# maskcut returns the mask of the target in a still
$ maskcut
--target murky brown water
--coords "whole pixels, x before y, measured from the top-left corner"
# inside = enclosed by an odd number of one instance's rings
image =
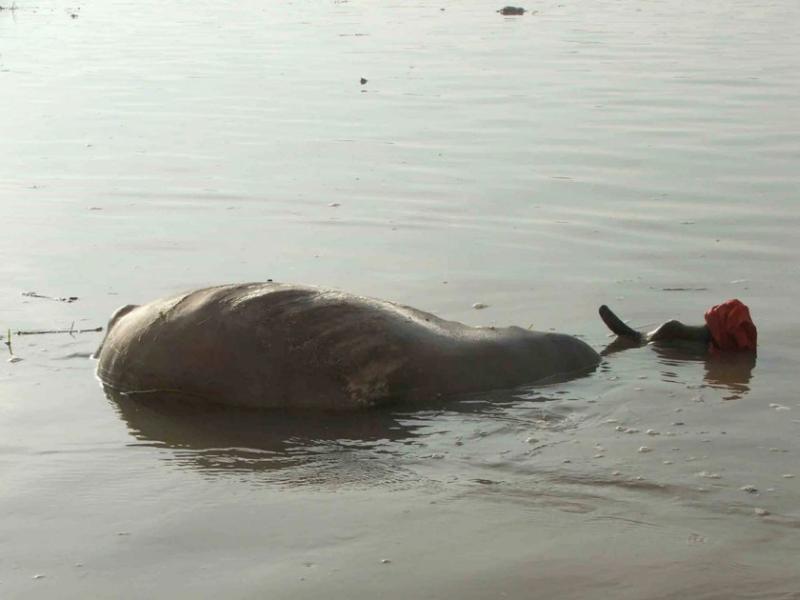
[[[722,362],[685,351],[631,350],[610,355],[595,375],[575,381],[468,398],[437,407],[346,416],[169,412],[107,400],[92,375],[91,353],[99,334],[16,337],[12,349],[23,361],[0,365],[0,595],[4,598],[488,598],[800,598],[800,439],[798,281],[800,157],[800,5],[793,1],[712,0],[696,6],[675,0],[547,1],[525,5],[538,13],[504,19],[482,0],[377,4],[353,0],[298,3],[32,2],[17,0],[17,10],[0,10],[0,224],[0,326],[17,330],[101,326],[115,307],[206,284],[269,279],[330,286],[396,300],[471,324],[516,324],[580,334],[599,349],[609,341],[594,311],[607,302],[641,328],[673,317],[698,322],[705,307],[734,296],[749,304],[760,331],[756,364]],[[70,304],[21,295],[27,291],[81,298]]]

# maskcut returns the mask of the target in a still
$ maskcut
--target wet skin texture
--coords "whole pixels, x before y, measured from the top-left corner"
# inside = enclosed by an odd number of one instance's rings
[[[400,402],[419,402],[446,395],[513,387],[549,378],[563,378],[588,372],[599,363],[599,355],[584,342],[565,334],[534,332],[519,328],[474,328],[394,303],[317,288],[273,283],[249,283],[203,289],[143,305],[122,307],[111,318],[106,336],[98,351],[97,377],[116,392],[144,398],[172,396],[233,406],[350,409]]]

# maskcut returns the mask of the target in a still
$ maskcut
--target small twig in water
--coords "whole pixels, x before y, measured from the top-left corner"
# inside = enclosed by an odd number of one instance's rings
[[[86,329],[74,329],[74,320],[69,329],[51,330],[27,330],[29,331],[19,330],[13,333],[17,335],[33,335],[56,334],[66,333],[74,337],[74,334],[103,332],[103,327],[99,327]],[[8,328],[4,343],[8,348],[10,355],[8,362],[15,363],[24,360],[14,354],[12,346],[12,330]],[[0,340],[4,337],[0,335]]]
[[[51,330],[41,330],[15,331],[16,335],[33,335],[56,334],[66,333],[71,335],[84,333],[101,332],[103,331],[103,327],[99,327],[87,329],[74,329],[74,321],[69,329]]]
[[[26,292],[22,292],[23,296],[41,299],[46,299],[61,302],[71,303],[77,301],[79,298],[75,296],[63,297],[55,297],[49,296],[33,291]]]

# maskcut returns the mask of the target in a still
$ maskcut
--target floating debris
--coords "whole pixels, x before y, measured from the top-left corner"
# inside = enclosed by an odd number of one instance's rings
[[[490,305],[483,303],[479,302],[472,304],[472,308],[477,310],[481,310],[486,308]]]
[[[340,203],[336,202],[332,202],[327,205],[330,207],[339,207],[340,205]]]
[[[37,580],[44,579],[46,576],[43,574],[34,574],[32,577],[32,579]]]
[[[639,429],[633,428],[626,428],[624,432],[628,434],[633,434],[638,433],[641,431]]]
[[[795,476],[794,474],[786,473],[787,474],[783,474],[782,477],[787,479],[794,478]]]
[[[361,85],[365,85],[368,81],[366,78],[362,77],[360,79],[360,83]]]
[[[626,428],[620,425],[619,425],[615,427],[615,430],[619,432],[623,432],[627,429]]]
[[[652,449],[646,446],[640,446],[638,450],[639,453],[647,453],[652,451]]]
[[[770,403],[769,406],[771,408],[778,411],[786,411],[791,410],[791,408],[777,403]]]
[[[766,516],[770,514],[771,513],[767,510],[763,508],[756,507],[755,509],[754,507],[754,511],[757,516]]]
[[[719,473],[703,471],[699,471],[701,472],[696,473],[696,476],[704,478],[713,479],[721,479],[721,475]]]
[[[754,494],[758,493],[758,489],[754,486],[752,485],[745,485],[740,488],[740,490],[749,493]]]
[[[69,329],[49,330],[25,330],[27,331],[19,330],[14,333],[19,336],[32,335],[61,334],[65,333],[71,335],[75,334],[100,332],[104,331],[102,327],[98,327],[86,329],[75,329],[73,321]]]
[[[17,363],[22,361],[25,360],[18,356],[12,356],[6,361],[8,362],[14,364],[12,363]]]
[[[520,7],[506,6],[496,12],[505,16],[519,16],[523,15],[526,11],[524,8]]]
[[[693,544],[700,544],[706,542],[706,537],[696,533],[691,533],[688,537],[688,543]]]
[[[646,429],[646,434],[652,436],[657,436],[661,434],[657,431],[652,429],[648,429],[647,431]]]
[[[673,461],[669,460],[665,460],[663,461],[662,461],[664,465],[672,465],[673,463]]]
[[[382,564],[387,564],[391,563],[391,560],[387,558],[384,558],[380,560]]]
[[[22,292],[22,296],[34,298],[51,300],[60,302],[71,303],[80,299],[76,296],[60,297],[55,297],[49,296],[33,291],[29,291],[27,292]]]

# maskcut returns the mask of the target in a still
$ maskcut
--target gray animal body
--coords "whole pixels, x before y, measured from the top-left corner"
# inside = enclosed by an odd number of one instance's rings
[[[105,338],[97,353],[97,374],[101,381],[118,393],[141,397],[179,396],[199,401],[246,407],[352,409],[398,402],[419,402],[446,395],[515,387],[549,378],[563,378],[587,372],[599,364],[599,355],[583,341],[564,334],[529,331],[518,327],[501,328],[471,327],[402,305],[329,290],[270,282],[229,285],[207,288],[137,306],[124,306],[111,317]]]

